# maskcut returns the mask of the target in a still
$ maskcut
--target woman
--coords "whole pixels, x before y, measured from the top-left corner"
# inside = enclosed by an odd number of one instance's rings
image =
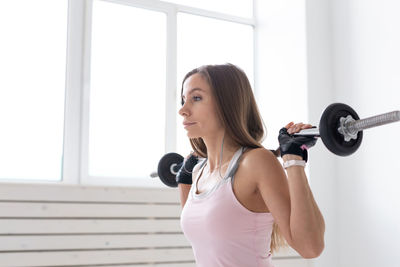
[[[304,258],[313,258],[320,255],[324,247],[324,221],[311,192],[304,169],[304,164],[307,159],[307,149],[315,144],[317,138],[309,137],[296,137],[290,134],[312,127],[310,124],[290,123],[281,129],[279,136],[281,156],[286,166],[287,176],[275,155],[261,145],[264,134],[264,128],[250,84],[244,72],[232,64],[202,66],[188,73],[183,80],[181,93],[182,106],[178,113],[183,117],[183,123],[195,155],[201,159],[193,169],[191,177],[177,175],[182,206],[181,223],[182,230],[192,246],[197,265],[206,267],[221,266],[233,267],[272,266],[271,253],[283,243],[282,238]]]

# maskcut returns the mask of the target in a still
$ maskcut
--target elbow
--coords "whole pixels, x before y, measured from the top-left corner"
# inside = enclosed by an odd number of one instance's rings
[[[319,243],[311,246],[307,249],[300,252],[299,253],[302,257],[306,259],[310,259],[319,257],[322,253],[324,249],[325,245],[323,241]]]
[[[319,257],[322,253],[325,247],[324,229],[322,232],[311,235],[309,233],[308,237],[301,240],[296,240],[295,244],[297,249],[296,250],[300,255],[301,256],[306,259],[310,259]]]

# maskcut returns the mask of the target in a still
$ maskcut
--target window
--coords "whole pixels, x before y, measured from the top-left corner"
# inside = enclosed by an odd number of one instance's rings
[[[167,152],[177,152],[185,156],[191,149],[177,112],[180,107],[180,85],[185,73],[203,64],[232,63],[242,68],[254,86],[253,34],[254,26],[252,1],[245,0],[226,3],[209,1],[86,0],[82,1],[23,0],[19,1],[0,1],[0,32],[2,39],[0,46],[0,69],[2,76],[0,83],[0,122],[3,129],[0,134],[0,180],[49,182],[117,185],[164,186],[159,179],[149,179],[150,173],[156,171],[159,159]]]
[[[204,11],[197,12],[195,8],[189,9],[169,4],[151,5],[132,5],[130,1],[120,2],[94,0],[92,8],[90,56],[90,82],[87,105],[89,113],[88,117],[87,144],[83,141],[84,161],[82,176],[84,183],[106,183],[157,186],[165,186],[157,179],[150,179],[149,174],[157,170],[158,160],[167,152],[176,152],[185,156],[191,149],[186,133],[181,124],[182,118],[178,113],[180,106],[180,86],[183,76],[193,68],[204,64],[233,63],[245,70],[253,86],[253,52],[253,25],[224,15],[204,16]]]
[[[156,168],[155,164],[164,152],[165,143],[165,115],[166,69],[166,13],[159,12],[96,0],[93,3],[91,51],[91,62],[89,114],[89,165],[88,176],[123,177],[146,177]]]
[[[0,179],[6,179],[42,180],[57,181],[61,180],[62,174],[63,144],[66,56],[67,32],[67,21],[68,1],[40,0],[22,0],[20,1],[0,1],[0,33],[2,41],[0,43],[0,71],[1,75],[0,84],[0,123],[1,127],[0,136]]]
[[[204,9],[211,11],[223,13],[236,16],[245,17],[249,18],[253,16],[253,0],[233,0],[235,1],[227,0],[217,0],[219,1],[211,0],[204,0],[200,1],[196,0],[163,0],[166,2],[170,2],[178,4]]]

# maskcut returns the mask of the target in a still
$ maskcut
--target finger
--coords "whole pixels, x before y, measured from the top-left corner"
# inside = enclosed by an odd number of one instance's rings
[[[292,123],[289,128],[290,129],[293,131],[294,130],[299,126],[299,123],[293,124],[295,123]]]
[[[304,124],[302,123],[298,123],[293,126],[295,131],[299,130],[302,126]]]
[[[294,133],[296,129],[295,126],[290,127],[288,130],[287,130],[289,134],[290,134]]]
[[[305,124],[303,123],[299,123],[295,125],[294,124],[292,131],[292,132],[297,133],[303,129],[304,129]]]
[[[286,126],[289,126],[288,130],[287,130],[289,134],[295,133],[296,131],[296,133],[302,130],[302,129],[306,129],[314,127],[310,124],[305,124],[301,122],[302,123],[297,123],[295,124],[291,123]]]
[[[310,124],[306,124],[302,126],[302,130],[303,129],[311,128],[313,126]]]
[[[297,133],[301,130],[300,126],[297,126],[294,130],[294,131],[292,132]]]
[[[291,122],[284,127],[287,128],[287,129],[291,127],[291,126],[295,123]]]

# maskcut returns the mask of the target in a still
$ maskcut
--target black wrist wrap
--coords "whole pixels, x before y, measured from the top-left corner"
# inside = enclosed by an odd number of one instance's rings
[[[284,127],[280,129],[278,138],[280,145],[280,153],[282,158],[285,154],[291,154],[301,156],[307,163],[308,157],[308,153],[307,149],[313,146],[314,146],[317,141],[318,140],[314,137],[306,136],[296,136],[288,134],[287,129]]]
[[[176,176],[176,179],[177,183],[188,184],[192,184],[192,171],[194,167],[197,163],[198,162],[198,158],[196,156],[192,155],[189,158],[183,162],[182,166],[179,170]]]

